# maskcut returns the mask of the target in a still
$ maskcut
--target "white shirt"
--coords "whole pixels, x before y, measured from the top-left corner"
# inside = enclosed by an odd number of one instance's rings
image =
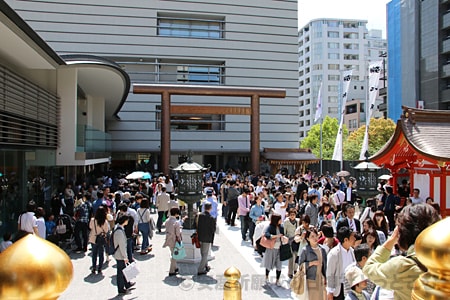
[[[345,193],[343,191],[339,190],[337,190],[334,195],[334,198],[336,205],[341,205],[344,201],[345,203]]]
[[[346,197],[347,195],[346,199],[347,197],[347,202],[351,202],[352,190],[352,188],[348,187],[347,188],[347,192]]]
[[[13,244],[12,241],[2,241],[0,244],[0,253],[4,251],[10,246]]]
[[[256,186],[255,191],[256,195],[257,195],[264,190],[264,186],[263,185],[259,186],[260,185]]]
[[[419,197],[415,198],[414,197],[410,197],[410,199],[412,203],[413,204],[417,204],[424,203],[424,200],[423,199]]]
[[[341,244],[339,244],[342,260],[342,269],[345,273],[345,269],[350,265],[355,262],[355,260],[350,250],[351,249],[350,247],[347,251],[345,248],[343,248]],[[343,273],[339,275],[342,283],[344,282],[344,273]]]
[[[20,223],[20,229],[26,231],[30,233],[34,233],[34,228],[37,227],[35,214],[32,212],[27,212],[19,216],[18,223],[19,225]]]
[[[282,208],[280,207],[286,205],[284,204],[286,203],[277,201],[274,206],[274,212],[280,215],[283,223],[286,217],[286,208]]]
[[[38,234],[41,238],[46,239],[46,230],[45,221],[44,217],[41,217],[37,219],[36,222],[38,229]]]

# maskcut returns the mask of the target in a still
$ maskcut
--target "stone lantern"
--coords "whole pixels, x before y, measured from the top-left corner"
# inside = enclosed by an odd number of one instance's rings
[[[358,173],[357,177],[358,179],[358,183],[357,187],[358,191],[358,195],[362,196],[364,199],[371,196],[375,196],[377,193],[376,188],[377,190],[377,182],[376,171],[382,168],[377,165],[373,163],[368,160],[369,155],[366,150],[366,160],[353,167]]]
[[[179,262],[194,263],[198,263],[201,259],[200,249],[196,248],[191,243],[191,235],[196,232],[195,227],[195,218],[193,205],[201,200],[203,196],[202,189],[202,179],[203,173],[206,169],[200,165],[192,161],[192,153],[190,150],[188,153],[187,161],[173,169],[173,170],[178,172],[178,198],[183,201],[188,205],[188,215],[183,224],[182,239],[184,242],[186,253],[186,257]]]
[[[188,204],[188,218],[185,220],[183,228],[186,229],[195,229],[195,218],[193,212],[193,204],[200,201],[203,196],[202,181],[203,173],[206,169],[200,165],[192,161],[192,152],[189,151],[187,161],[172,170],[177,171],[178,175],[178,198]]]

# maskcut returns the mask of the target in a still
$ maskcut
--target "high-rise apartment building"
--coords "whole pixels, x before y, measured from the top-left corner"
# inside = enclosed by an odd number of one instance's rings
[[[119,64],[130,75],[131,83],[245,87],[286,89],[285,99],[262,98],[260,102],[260,148],[298,148],[298,83],[297,0],[281,1],[255,0],[203,1],[148,0],[108,1],[80,0],[58,2],[52,1],[7,1],[59,55],[85,54],[103,57]],[[204,107],[219,106],[239,108],[249,107],[250,99],[242,97],[180,96],[172,96],[171,103],[179,109],[170,115],[171,154],[170,161],[172,166],[178,165],[178,155],[184,155],[189,150],[202,155],[193,157],[199,162],[216,168],[237,167],[244,169],[249,168],[250,130],[250,114],[230,114],[228,109],[221,113],[207,113],[183,111],[183,107]],[[107,119],[105,131],[111,135],[113,161],[148,161],[152,167],[158,163],[161,149],[161,95],[138,95],[131,92],[117,115],[119,119]],[[83,115],[80,109],[78,121],[82,123]]]
[[[393,0],[387,4],[388,72],[388,116],[396,121],[402,113],[401,106],[422,107],[427,109],[450,110],[450,1],[437,1]]]
[[[367,93],[367,79],[369,62],[379,59],[379,55],[386,50],[385,43],[379,30],[369,32],[366,27],[367,21],[363,20],[339,19],[317,19],[311,21],[299,30],[299,111],[300,139],[306,137],[308,130],[313,124],[319,88],[322,82],[322,91],[321,95],[323,116],[328,115],[335,118],[339,118],[342,71],[352,69],[352,81],[349,91],[348,100],[359,100],[358,105],[363,106],[357,109],[363,112]],[[366,121],[363,114],[355,126],[359,127],[360,123]]]

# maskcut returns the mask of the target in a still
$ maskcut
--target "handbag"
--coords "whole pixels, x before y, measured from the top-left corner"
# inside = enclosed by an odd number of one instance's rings
[[[96,234],[95,244],[99,246],[103,246],[106,245],[107,241],[106,243],[106,235],[105,233],[101,233],[97,235]]]
[[[186,256],[186,252],[184,246],[182,242],[176,242],[173,252],[172,257],[173,259],[178,260],[184,259]]]
[[[280,253],[280,260],[283,261],[290,259],[292,256],[291,248],[289,244],[288,243],[286,244],[282,244],[279,249]]]
[[[103,246],[106,245],[107,241],[106,240],[106,236],[105,232],[102,232],[98,234],[97,233],[95,222],[94,220],[94,228],[96,236],[95,240],[95,244],[99,246]]]
[[[302,299],[307,300],[309,299],[309,295],[307,285],[305,269],[305,264],[303,263],[299,269],[295,274],[293,278],[290,283],[290,285],[291,291],[295,293],[298,299]]]
[[[132,263],[127,264],[125,268],[122,271],[123,274],[125,278],[126,282],[130,282],[132,279],[136,278],[139,273],[139,271],[137,267],[136,262],[132,262]]]
[[[265,236],[263,235],[259,244],[267,249],[273,249],[276,242],[276,238],[273,238],[269,239]]]
[[[198,234],[196,232],[191,235],[192,242],[193,246],[194,244],[196,248],[200,248],[201,246],[200,242],[198,238]]]
[[[63,222],[61,218],[58,222],[58,225],[56,227],[56,232],[59,234],[65,234],[67,231],[66,225]]]

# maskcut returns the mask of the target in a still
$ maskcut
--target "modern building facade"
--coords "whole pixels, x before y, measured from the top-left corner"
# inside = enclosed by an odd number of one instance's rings
[[[260,148],[298,148],[298,84],[297,43],[297,1],[203,1],[159,1],[155,0],[105,1],[81,0],[76,2],[32,1],[7,1],[59,55],[75,55],[86,54],[104,57],[117,63],[129,76],[132,84],[164,84],[226,86],[286,89],[286,99],[262,99],[260,103]],[[176,167],[179,158],[189,150],[195,152],[194,161],[217,168],[231,167],[245,169],[249,167],[250,138],[250,115],[224,113],[204,114],[181,109],[187,106],[218,106],[242,108],[250,104],[250,99],[239,97],[178,96],[172,98],[172,105],[179,109],[171,113],[171,166]],[[159,95],[136,95],[130,91],[126,101],[117,113],[117,118],[107,120],[105,130],[111,137],[112,164],[133,168],[136,161],[146,161],[151,171],[158,171],[160,154],[161,100]]]
[[[88,174],[96,165],[107,164],[109,160],[109,152],[107,135],[104,131],[105,125],[105,116],[112,116],[120,107],[124,100],[130,85],[128,76],[118,65],[98,57],[61,57],[12,9],[4,1],[0,1],[0,82],[0,235],[7,231],[14,232],[17,228],[17,216],[25,209],[27,201],[33,198],[38,205],[48,209],[50,205],[51,195],[64,188],[66,182],[78,173]],[[85,104],[82,111],[77,111],[81,101]]]
[[[402,105],[412,107],[420,107],[436,110],[450,110],[450,1],[421,1],[409,0],[405,1],[393,0],[387,4],[388,72],[388,116],[395,121],[400,118],[402,111]]]
[[[349,91],[348,99],[359,100],[364,107],[367,92],[366,83],[368,72],[368,66],[370,61],[378,60],[381,53],[386,51],[385,42],[382,38],[379,30],[368,32],[366,20],[340,19],[314,19],[299,30],[299,105],[300,139],[306,137],[308,130],[313,124],[319,88],[322,83],[322,114],[339,119],[342,70],[353,69],[352,81]],[[366,120],[363,115],[363,119],[358,121],[358,125]]]

